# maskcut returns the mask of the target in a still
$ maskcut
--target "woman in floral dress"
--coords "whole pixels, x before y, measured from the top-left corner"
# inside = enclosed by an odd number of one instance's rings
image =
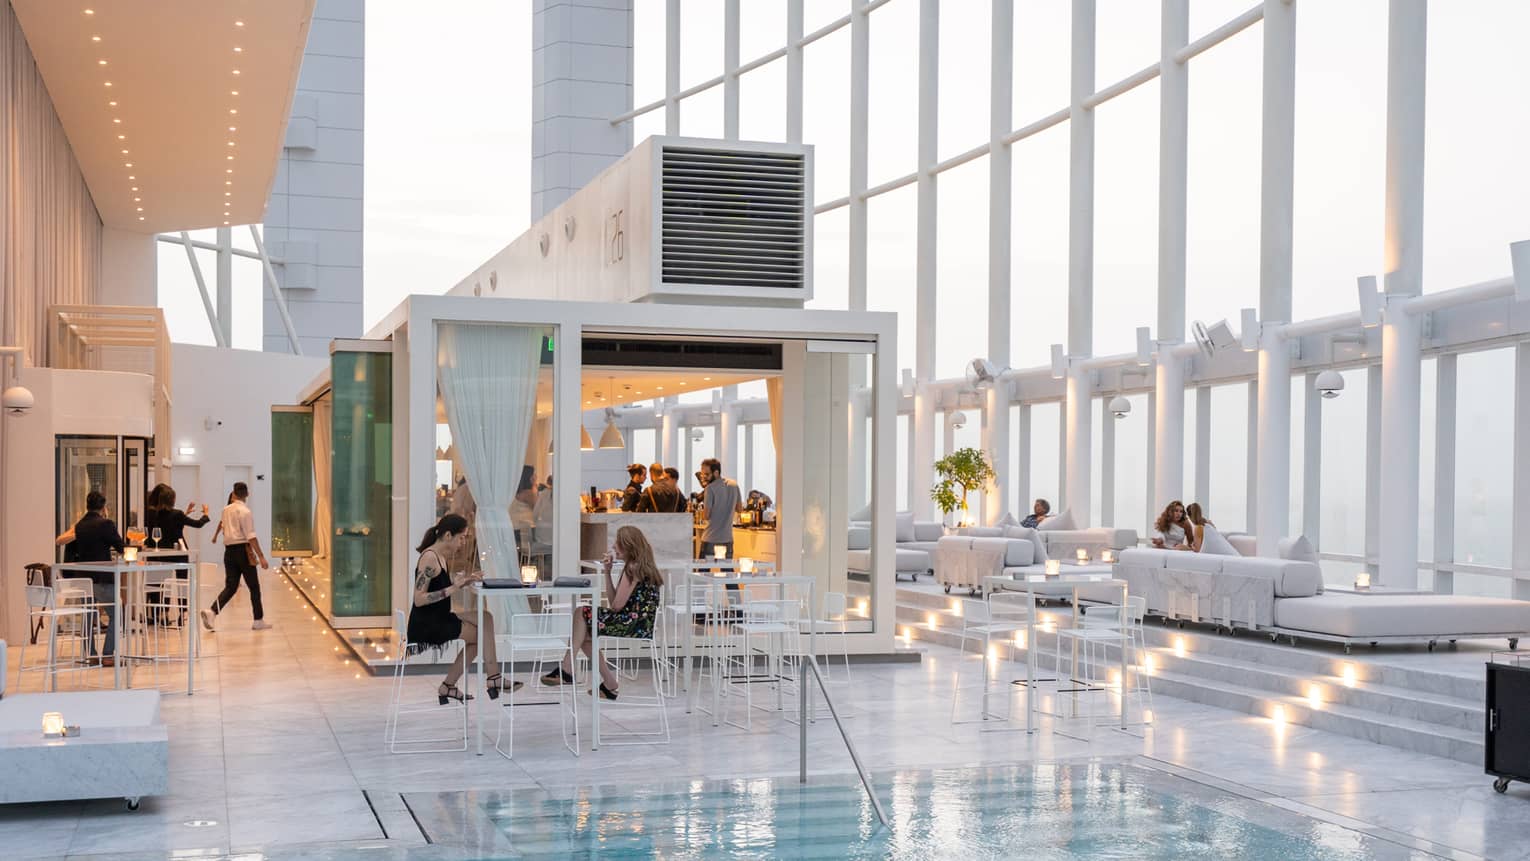
[[[599,634],[603,636],[643,639],[651,638],[661,598],[662,575],[655,562],[652,548],[643,533],[634,526],[623,526],[617,532],[612,551],[603,559],[603,574],[607,607],[599,609]],[[573,654],[581,650],[601,672],[600,694],[609,701],[617,699],[619,684],[616,676],[599,657],[591,654],[590,631],[590,607],[580,607],[574,616],[571,649],[560,667],[542,677],[543,683],[550,686],[573,683]],[[619,582],[612,583],[611,575],[615,561],[624,562]]]

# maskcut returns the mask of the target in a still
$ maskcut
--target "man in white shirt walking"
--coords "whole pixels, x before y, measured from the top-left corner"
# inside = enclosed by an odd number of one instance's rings
[[[232,501],[222,510],[220,526],[225,544],[225,586],[211,607],[200,612],[201,621],[208,631],[214,630],[214,617],[233,599],[242,578],[249,592],[254,620],[252,630],[267,630],[272,626],[263,620],[263,611],[257,565],[263,570],[269,567],[256,534],[253,515],[247,504],[249,493],[247,485],[242,481],[234,484]]]

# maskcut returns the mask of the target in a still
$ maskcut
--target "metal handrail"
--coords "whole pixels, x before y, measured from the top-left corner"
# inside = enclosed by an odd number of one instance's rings
[[[888,827],[889,823],[885,812],[875,792],[869,777],[827,691],[825,684],[814,660],[802,660],[799,675],[799,690],[800,764],[799,783],[807,784],[807,760],[808,688],[806,684],[807,673],[810,668],[838,729],[882,827]]]

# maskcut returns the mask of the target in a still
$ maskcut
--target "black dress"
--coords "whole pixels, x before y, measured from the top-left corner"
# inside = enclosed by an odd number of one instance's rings
[[[462,620],[451,611],[451,601],[449,597],[444,597],[439,600],[428,604],[412,607],[407,624],[407,639],[408,643],[437,646],[459,638],[461,634]],[[443,590],[451,585],[450,575],[444,570],[440,570],[428,583],[428,591]],[[441,559],[433,550],[429,551],[435,558],[439,567]],[[423,554],[420,563],[424,562]]]
[[[150,528],[158,527],[162,531],[158,547],[170,549],[176,548],[184,538],[185,527],[201,528],[211,521],[207,514],[194,518],[177,508],[164,508],[151,513],[149,519]],[[190,561],[187,555],[163,556],[159,561],[169,563]],[[185,570],[177,570],[176,577],[187,577]]]

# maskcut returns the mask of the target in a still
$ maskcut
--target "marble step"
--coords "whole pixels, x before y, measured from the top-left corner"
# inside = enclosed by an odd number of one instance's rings
[[[1466,731],[1480,731],[1484,720],[1482,701],[1473,701],[1357,680],[1350,685],[1341,677],[1299,673],[1268,665],[1194,653],[1179,657],[1170,649],[1156,648],[1152,652],[1157,671],[1238,684],[1274,693],[1306,699],[1312,686],[1317,686],[1321,701],[1384,715],[1392,715]]]
[[[1276,702],[1285,707],[1287,721],[1409,750],[1476,763],[1482,761],[1481,714],[1469,701],[1438,700],[1431,705],[1444,709],[1454,706],[1460,713],[1418,711],[1413,718],[1366,708],[1367,700],[1327,703],[1315,709],[1306,700],[1304,687],[1293,695],[1281,672],[1253,664],[1249,665],[1263,673],[1245,675],[1241,681],[1256,680],[1272,686],[1268,689],[1195,674],[1217,664],[1203,654],[1201,664],[1178,667],[1188,672],[1171,672],[1167,667],[1153,672],[1153,693],[1267,717]],[[930,611],[921,607],[899,606],[900,627],[910,630],[915,640],[961,649],[960,619],[954,615],[937,613],[939,627],[933,631],[922,624]],[[1051,669],[1054,638],[1038,632],[1040,652],[1037,656],[1038,669]],[[1412,692],[1385,690],[1365,683],[1372,696],[1392,695],[1399,699],[1414,696]],[[1445,716],[1450,723],[1432,723],[1417,718],[1419,714]],[[975,655],[981,648],[980,641],[968,640],[965,651]],[[1475,724],[1461,717],[1469,709],[1475,710]],[[1008,660],[1014,655],[1007,647],[1001,654]],[[1154,649],[1156,662],[1161,651]]]
[[[1484,757],[1481,731],[1474,732],[1421,722],[1392,715],[1383,715],[1348,706],[1328,703],[1315,709],[1302,697],[1272,696],[1268,691],[1172,673],[1156,673],[1152,682],[1154,696],[1161,694],[1263,717],[1271,717],[1277,704],[1283,708],[1285,722],[1309,727],[1402,749],[1479,765]]]

